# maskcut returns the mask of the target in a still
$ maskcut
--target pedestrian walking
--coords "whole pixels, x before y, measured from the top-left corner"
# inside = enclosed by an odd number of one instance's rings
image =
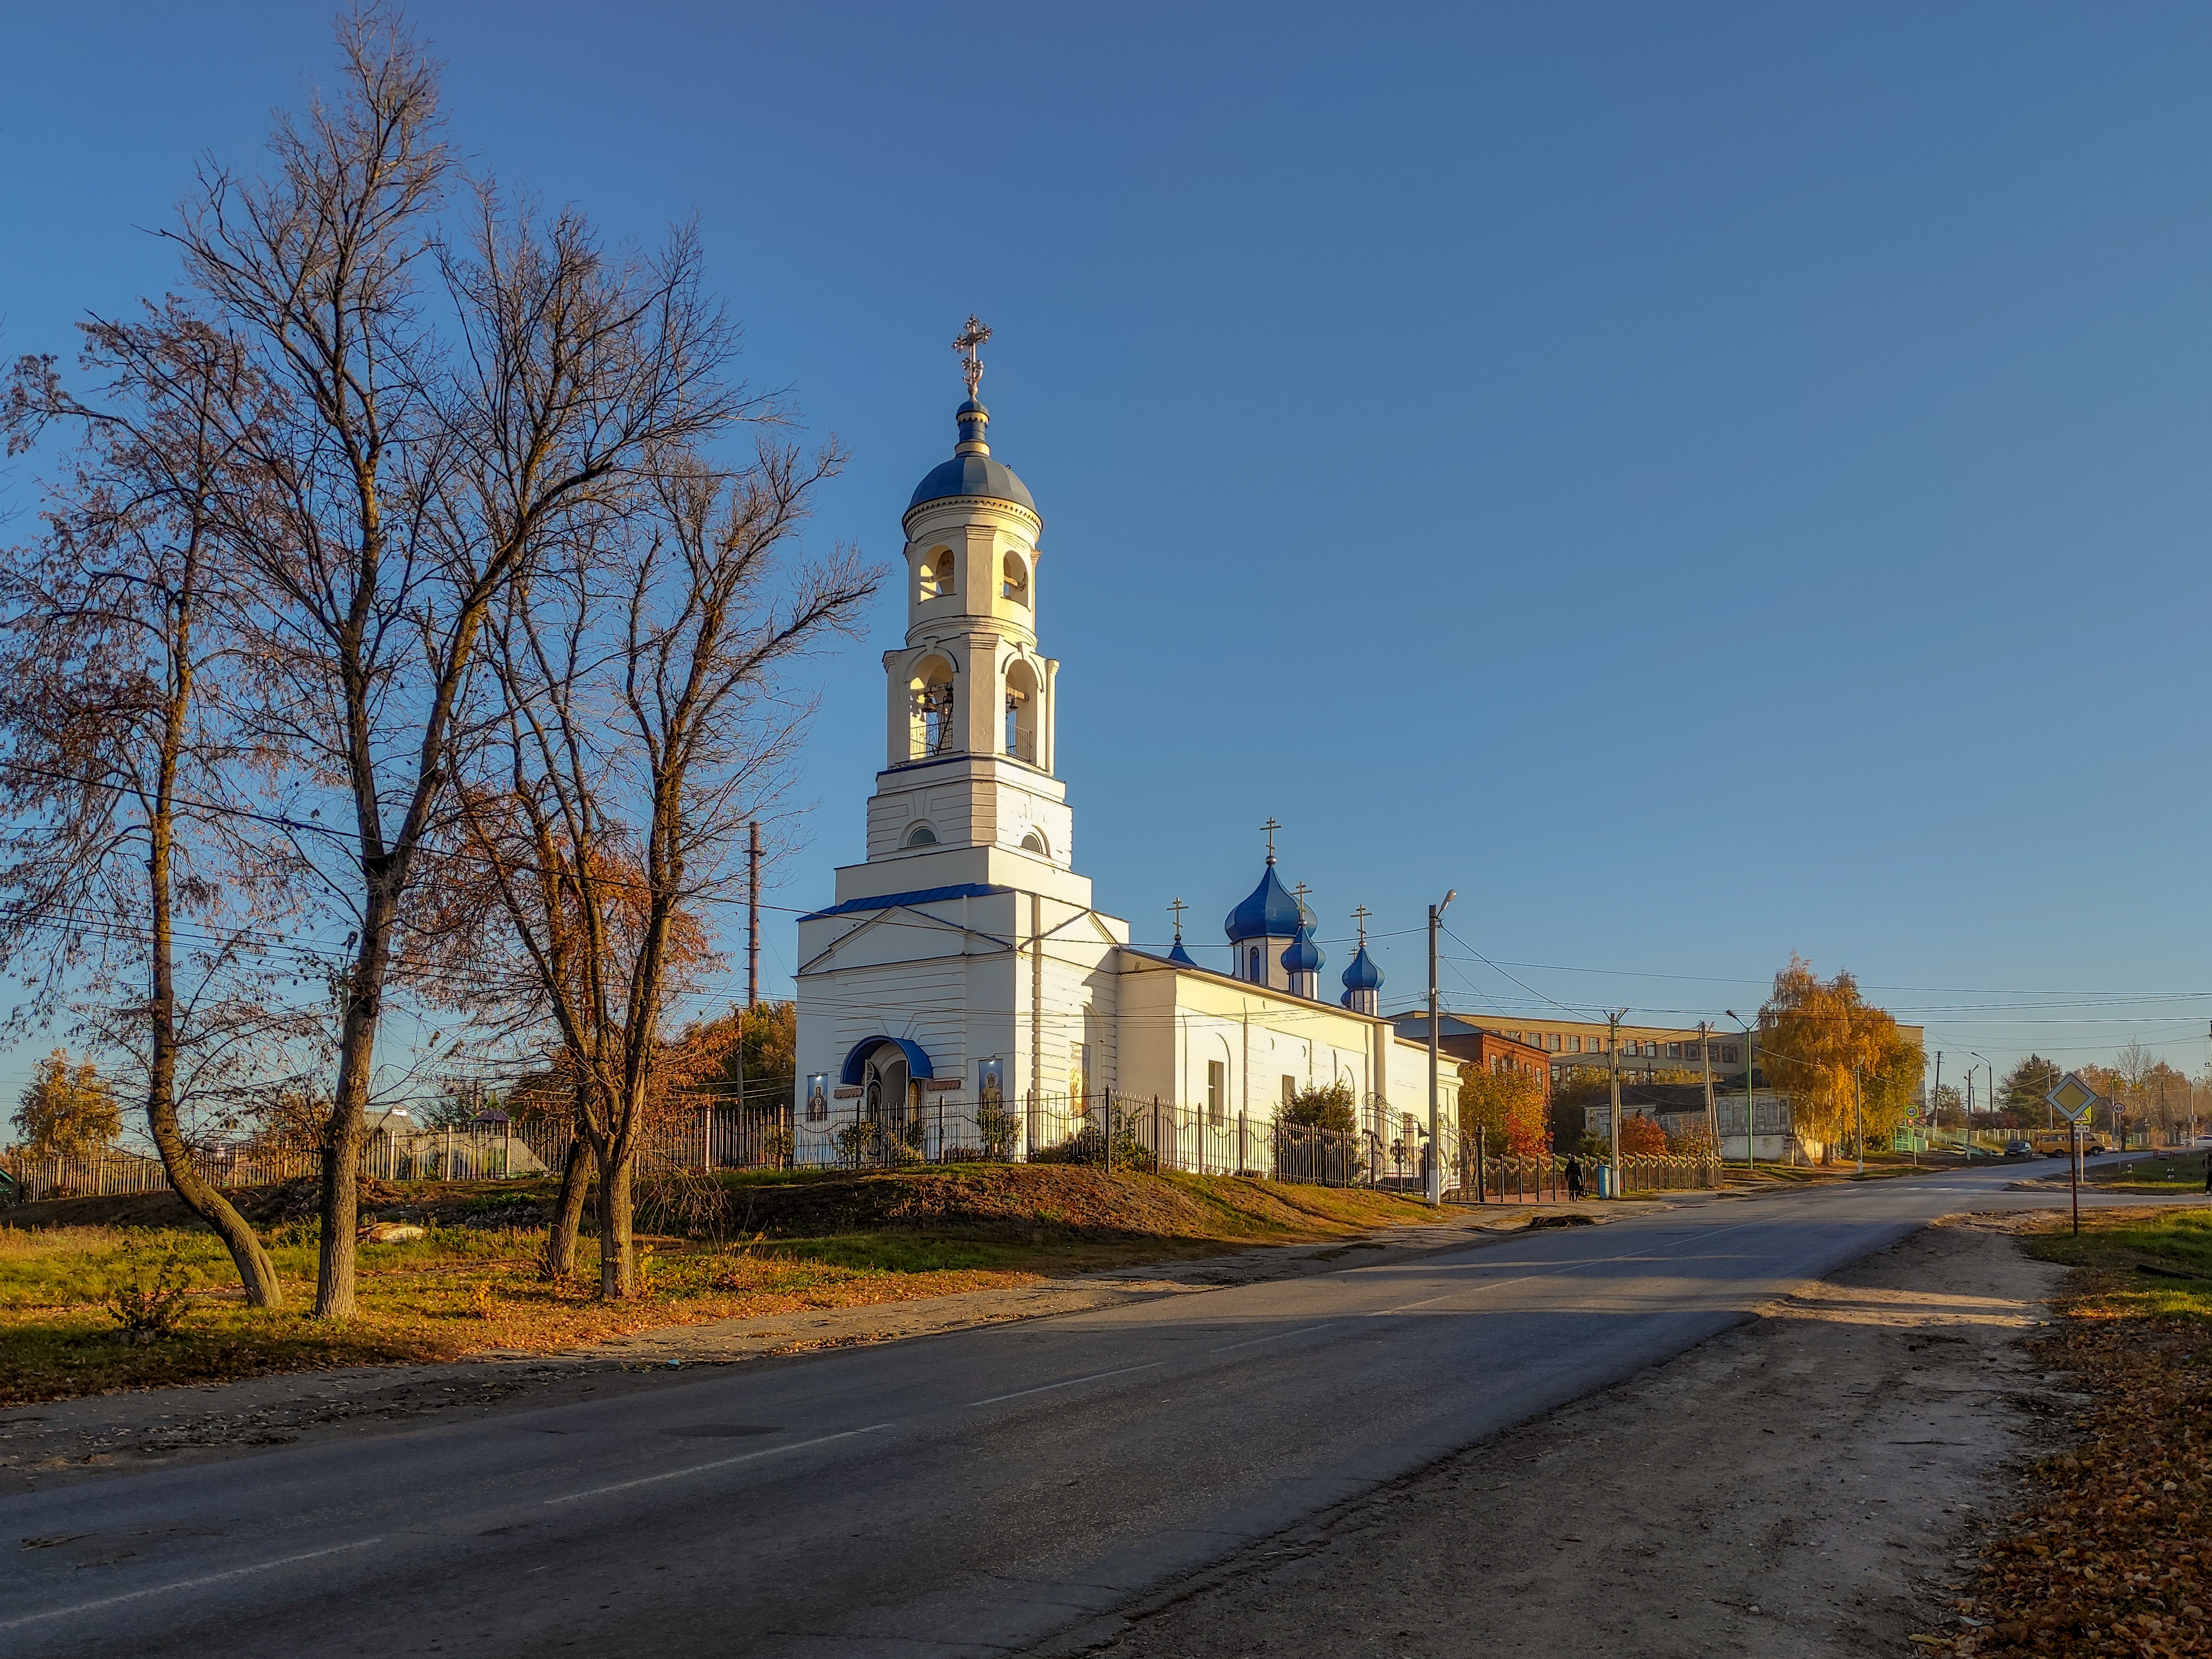
[[[1582,1164],[1577,1155],[1571,1152],[1565,1164],[1565,1172],[1570,1200],[1581,1200],[1584,1195],[1584,1180]],[[2208,1176],[2208,1190],[2212,1190],[2212,1176]]]

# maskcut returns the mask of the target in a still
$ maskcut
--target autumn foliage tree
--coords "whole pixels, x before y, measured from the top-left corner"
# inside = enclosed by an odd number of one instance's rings
[[[1801,1138],[1821,1144],[1823,1162],[1832,1160],[1835,1148],[1852,1133],[1859,1113],[1869,1139],[1885,1140],[1905,1117],[1918,1086],[1923,1064],[1920,1048],[1903,1036],[1891,1014],[1866,1002],[1848,970],[1823,981],[1803,959],[1793,955],[1789,965],[1776,975],[1773,993],[1759,1012],[1759,1056],[1767,1079],[1791,1099],[1794,1124]]]
[[[113,1145],[121,1131],[121,1117],[113,1088],[89,1060],[73,1061],[65,1051],[57,1048],[38,1062],[31,1082],[25,1087],[13,1120],[27,1151],[43,1156],[79,1158]]]
[[[29,995],[22,1015],[48,1020],[66,1006],[85,1036],[134,1074],[148,1128],[174,1191],[225,1243],[251,1304],[277,1305],[282,1290],[256,1233],[197,1165],[188,1113],[216,1099],[299,1024],[270,987],[264,931],[284,917],[290,860],[246,801],[269,756],[251,729],[258,676],[242,671],[241,567],[223,526],[262,510],[266,477],[250,452],[276,403],[237,341],[173,299],[129,323],[98,319],[82,325],[82,386],[72,388],[47,356],[17,363],[0,416],[14,450],[59,429],[76,436],[61,475],[49,484],[42,537],[0,551],[0,964]]]
[[[480,865],[500,896],[500,915],[576,1078],[576,1127],[596,1166],[602,1296],[635,1294],[631,1188],[635,1153],[657,1104],[712,1070],[702,1055],[672,1047],[665,1024],[680,973],[685,927],[730,893],[744,827],[783,788],[808,708],[781,694],[784,665],[853,629],[879,578],[847,549],[810,562],[793,549],[816,489],[842,461],[834,446],[806,460],[793,447],[763,441],[750,465],[719,468],[695,453],[669,451],[617,514],[566,524],[532,578],[507,595],[488,627],[486,711],[453,757],[461,783],[451,856]]]
[[[1541,1156],[1547,1149],[1549,1135],[1543,1080],[1528,1072],[1515,1069],[1498,1070],[1470,1061],[1459,1067],[1459,1114],[1462,1133],[1480,1133],[1486,1151],[1494,1155]]]

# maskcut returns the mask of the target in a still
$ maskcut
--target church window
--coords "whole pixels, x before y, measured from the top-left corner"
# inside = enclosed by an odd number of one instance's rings
[[[1297,1091],[1295,1077],[1290,1074],[1281,1074],[1281,1083],[1282,1102],[1286,1108],[1293,1103]]]
[[[1018,850],[1035,854],[1040,856],[1049,856],[1048,849],[1041,833],[1032,827],[1023,836]]]
[[[1217,1127],[1224,1121],[1224,1111],[1226,1065],[1222,1060],[1207,1061],[1206,1100],[1209,1121]]]
[[[1008,600],[1027,606],[1030,602],[1028,566],[1018,554],[1009,552],[1004,556],[1002,572],[1002,596]]]
[[[905,838],[905,845],[910,848],[936,845],[939,839],[927,823],[916,823],[909,831]]]
[[[956,555],[950,549],[938,549],[925,557],[921,570],[919,598],[924,601],[953,595],[956,592]]]
[[[1008,757],[1032,764],[1039,763],[1037,733],[1038,684],[1035,671],[1029,662],[1018,658],[1008,665],[1006,675],[1004,750]]]
[[[1248,957],[1248,979],[1254,983],[1264,982],[1261,950],[1255,946],[1249,950]]]

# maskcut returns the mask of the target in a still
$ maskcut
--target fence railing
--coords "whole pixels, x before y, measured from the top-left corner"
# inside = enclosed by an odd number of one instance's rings
[[[717,1106],[657,1125],[640,1140],[637,1174],[790,1166],[866,1169],[936,1164],[1024,1160],[1267,1179],[1330,1187],[1418,1191],[1425,1185],[1425,1142],[1414,1134],[1336,1131],[1237,1115],[1207,1106],[1105,1091],[1012,1103],[937,1093],[871,1117],[859,1102],[840,1102],[820,1115]],[[502,1128],[375,1130],[364,1141],[362,1174],[382,1181],[501,1179],[562,1170],[573,1137],[566,1123],[534,1121]],[[168,1179],[159,1160],[115,1151],[72,1159],[0,1152],[0,1170],[15,1200],[164,1191]],[[1443,1193],[1462,1203],[1554,1202],[1568,1195],[1564,1158],[1486,1154],[1446,1127]],[[198,1153],[200,1171],[218,1188],[270,1184],[319,1176],[316,1152],[234,1146]],[[1708,1157],[1624,1158],[1617,1190],[1626,1193],[1701,1188],[1717,1185],[1718,1164]],[[1587,1190],[1600,1190],[1599,1164],[1584,1162]]]
[[[387,1182],[509,1179],[562,1170],[573,1134],[564,1123],[534,1121],[507,1127],[374,1129],[363,1140],[361,1170],[363,1178]],[[721,1107],[653,1127],[641,1139],[635,1168],[641,1176],[706,1169],[780,1167],[788,1163],[787,1112]],[[16,1150],[0,1152],[0,1184],[9,1202],[59,1197],[119,1196],[168,1189],[167,1175],[160,1159],[113,1149],[77,1157],[36,1156]],[[225,1188],[255,1187],[319,1176],[320,1156],[313,1147],[283,1149],[236,1146],[197,1151],[195,1164],[210,1184]]]

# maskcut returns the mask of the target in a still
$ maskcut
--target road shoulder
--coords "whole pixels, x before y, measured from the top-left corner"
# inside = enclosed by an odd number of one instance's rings
[[[1896,1654],[1947,1620],[1984,1535],[2018,1491],[2015,1469],[2074,1401],[2039,1371],[2018,1339],[2043,1321],[2060,1272],[2018,1251],[2007,1218],[1952,1217],[1763,1310],[1764,1316],[1597,1395],[1401,1480],[1256,1547],[1200,1579],[1169,1589],[1044,1651],[1108,1650],[1121,1659],[1384,1652],[1406,1659],[1475,1652],[1655,1656],[1735,1651],[1767,1656]]]

